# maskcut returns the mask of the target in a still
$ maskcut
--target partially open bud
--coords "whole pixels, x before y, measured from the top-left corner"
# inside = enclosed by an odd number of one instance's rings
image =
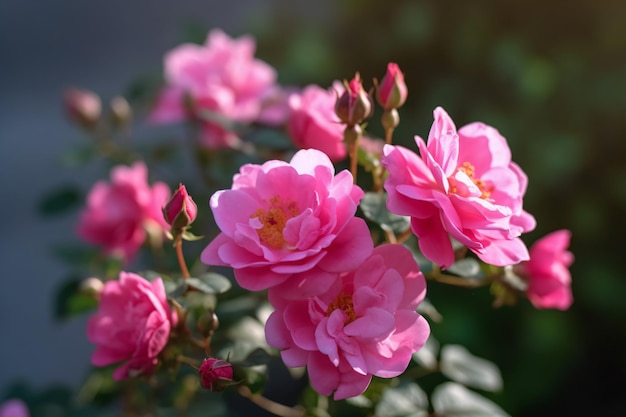
[[[335,107],[335,112],[342,122],[350,126],[360,124],[371,116],[373,112],[373,103],[371,98],[367,92],[363,89],[359,73],[356,73],[355,77],[348,83],[346,83],[346,90],[337,100]]]
[[[401,107],[406,100],[408,92],[407,87],[405,83],[403,74],[396,63],[389,62],[387,67],[387,71],[376,91],[376,97],[379,104],[387,111]]]
[[[171,226],[173,232],[182,232],[195,220],[197,213],[197,206],[193,200],[188,194],[184,185],[180,184],[179,187],[163,209],[163,214],[165,219]]]
[[[82,127],[88,129],[94,128],[101,116],[101,101],[98,95],[91,91],[74,88],[71,88],[65,91],[63,99],[66,112],[70,119]]]
[[[130,123],[132,119],[132,111],[130,106],[128,102],[125,98],[120,96],[116,96],[111,100],[109,105],[111,121],[116,128],[122,129],[127,127]]]
[[[204,360],[199,369],[199,373],[201,381],[201,385],[206,389],[213,391],[222,391],[230,384],[233,378],[233,372],[232,365],[225,361],[213,358],[208,358]]]

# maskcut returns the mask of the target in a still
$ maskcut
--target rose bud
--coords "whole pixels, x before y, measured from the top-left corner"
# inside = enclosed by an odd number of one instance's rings
[[[98,95],[92,91],[73,88],[69,88],[64,94],[63,100],[66,112],[70,119],[82,127],[88,129],[93,128],[99,120],[101,115],[101,101]]]
[[[132,110],[128,102],[125,98],[120,96],[116,96],[111,100],[109,104],[110,116],[111,121],[115,127],[122,129],[127,127],[132,120]]]
[[[180,231],[186,228],[195,220],[197,213],[197,206],[193,200],[188,194],[184,185],[180,184],[179,187],[163,209],[163,213],[166,221],[171,225],[173,231]]]
[[[396,63],[389,62],[387,67],[387,71],[376,91],[376,97],[379,104],[386,110],[396,109],[402,106],[406,100],[408,91],[405,83],[403,74]]]
[[[206,389],[213,391],[221,391],[229,385],[233,377],[233,372],[232,365],[226,361],[213,358],[208,358],[204,360],[199,369],[199,373],[201,381],[201,385]]]
[[[363,88],[358,72],[353,79],[348,83],[346,83],[346,91],[336,100],[335,111],[340,120],[344,123],[350,126],[358,125],[371,116],[373,112],[373,102],[369,95]]]

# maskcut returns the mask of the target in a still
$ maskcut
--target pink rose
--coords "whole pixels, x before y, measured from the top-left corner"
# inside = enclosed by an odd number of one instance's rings
[[[486,263],[502,266],[510,265],[528,259],[528,250],[518,236],[535,228],[535,219],[522,209],[522,200],[527,184],[527,177],[519,167],[511,161],[511,153],[506,141],[495,128],[478,122],[466,125],[457,132],[454,123],[443,109],[439,107],[434,111],[435,120],[426,143],[419,137],[414,138],[420,150],[420,156],[401,146],[385,145],[382,163],[389,171],[389,177],[384,185],[389,195],[387,205],[390,212],[411,217],[411,229],[418,236],[420,249],[428,259],[446,269],[454,262],[454,253],[449,235],[467,247]]]
[[[181,45],[166,54],[164,61],[166,86],[161,93],[149,119],[155,122],[165,123],[182,121],[203,111],[212,112],[229,120],[246,123],[256,120],[260,115],[267,97],[272,95],[276,78],[276,71],[263,61],[254,58],[255,48],[255,40],[247,35],[234,40],[220,30],[215,29],[210,32],[204,45],[186,44]],[[217,123],[204,122],[202,131],[203,143],[212,148],[233,146],[239,140],[234,133],[222,128]],[[189,99],[193,113],[188,115],[185,97]]]
[[[102,107],[100,97],[92,91],[75,88],[69,88],[64,93],[63,99],[66,113],[71,120],[83,127],[88,128],[93,128],[99,122],[102,112]]]
[[[12,399],[5,402],[0,405],[0,417],[30,417],[29,411],[27,407],[24,402],[18,399]]]
[[[112,169],[110,184],[103,181],[96,183],[87,196],[87,206],[81,214],[77,230],[78,234],[88,242],[101,246],[109,254],[121,255],[127,264],[133,259],[136,253],[146,239],[146,230],[156,230],[163,231],[169,228],[162,214],[162,207],[167,202],[170,192],[169,188],[166,184],[159,182],[150,187],[147,181],[147,168],[143,162],[137,162],[130,167],[118,166]]]
[[[290,115],[287,124],[288,133],[297,147],[301,149],[313,148],[324,152],[331,160],[336,161],[344,159],[347,155],[346,147],[343,141],[343,134],[345,127],[335,113],[334,109],[338,94],[344,91],[342,86],[340,91],[336,88],[325,90],[315,85],[309,85],[299,94],[293,94],[289,98]]]
[[[208,358],[204,360],[199,369],[199,373],[201,380],[201,385],[205,388],[212,391],[221,391],[233,380],[233,372],[232,365],[225,361],[213,358]]]
[[[296,153],[289,163],[275,160],[259,165],[245,164],[234,178],[232,189],[218,191],[210,198],[210,205],[221,233],[204,249],[200,259],[207,264],[234,267],[235,278],[242,287],[253,291],[266,289],[281,284],[289,287],[294,296],[307,289],[307,283],[320,290],[335,278],[336,273],[356,267],[371,253],[373,244],[367,225],[362,219],[354,217],[358,204],[364,193],[353,181],[352,175],[346,170],[335,175],[334,167],[326,155],[316,150],[303,150]]]
[[[98,346],[91,359],[93,366],[106,366],[123,361],[127,361],[113,372],[114,380],[121,380],[138,375],[150,374],[158,363],[157,356],[167,344],[171,327],[175,325],[177,320],[175,313],[171,312],[161,277],[151,282],[133,273],[121,272],[118,281],[107,281],[102,292],[101,291],[98,312],[88,320],[87,333],[88,340]]]
[[[425,280],[410,251],[401,245],[383,245],[375,248],[371,256],[359,265],[356,270],[338,275],[338,279],[327,284],[322,293],[300,300],[286,300],[282,291],[277,288],[270,288],[269,299],[275,309],[266,322],[266,339],[271,346],[281,349],[281,356],[288,367],[307,366],[312,387],[322,395],[329,396],[334,392],[334,398],[338,400],[359,395],[366,389],[373,375],[385,378],[395,377],[403,373],[408,365],[413,353],[422,347],[430,333],[429,324],[414,310],[424,298],[426,290]]]
[[[520,263],[514,267],[515,272],[526,280],[528,284],[526,295],[536,308],[554,308],[562,310],[568,309],[573,301],[571,289],[571,276],[568,268],[573,263],[574,257],[572,253],[567,250],[570,242],[571,232],[567,230],[559,230],[547,235],[538,241],[531,247],[529,261]]]
[[[404,80],[404,76],[396,63],[389,62],[387,67],[387,71],[376,91],[376,97],[379,104],[386,110],[396,109],[402,106],[406,100],[408,94],[408,90]]]

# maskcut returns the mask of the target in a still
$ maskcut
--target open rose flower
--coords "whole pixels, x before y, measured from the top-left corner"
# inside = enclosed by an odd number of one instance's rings
[[[424,298],[426,290],[425,280],[410,251],[401,245],[383,245],[375,248],[371,256],[354,271],[341,274],[338,279],[326,286],[323,293],[300,300],[286,300],[280,288],[270,288],[269,299],[275,309],[266,322],[266,338],[269,344],[281,350],[281,356],[288,367],[307,366],[312,387],[322,395],[329,396],[334,392],[334,399],[342,399],[359,395],[367,388],[373,375],[385,378],[396,377],[405,371],[413,353],[422,347],[430,333],[428,322],[414,310]]]
[[[80,216],[77,232],[86,241],[103,247],[107,254],[119,255],[128,263],[132,260],[138,250],[147,238],[147,231],[163,234],[169,227],[163,217],[162,208],[169,198],[170,190],[166,184],[159,182],[150,187],[147,181],[147,169],[144,163],[136,162],[132,167],[118,166],[111,170],[111,183],[101,181],[96,183],[87,196],[87,205]]]
[[[211,112],[230,121],[246,123],[254,121],[260,116],[266,99],[271,99],[275,93],[276,71],[266,63],[254,58],[255,40],[247,35],[234,40],[220,30],[215,29],[210,32],[204,45],[182,44],[168,53],[164,60],[166,86],[160,94],[150,117],[153,122],[167,123],[183,121],[191,117],[196,117],[202,112]],[[202,143],[211,148],[219,148],[235,146],[239,140],[236,134],[218,123],[207,121],[203,121],[201,130]],[[192,112],[187,112],[190,107]]]
[[[118,281],[108,281],[101,292],[98,312],[88,320],[87,333],[88,340],[98,346],[92,357],[92,364],[96,366],[105,366],[126,361],[112,373],[115,380],[121,380],[138,375],[151,373],[158,362],[157,356],[167,344],[171,328],[176,322],[177,318],[168,305],[165,291],[162,280],[158,278],[151,282],[133,273],[121,272]]]
[[[30,415],[28,408],[24,402],[18,399],[12,399],[0,404],[0,417],[29,417]]]
[[[290,110],[287,126],[288,132],[295,145],[301,149],[311,148],[321,150],[333,161],[343,160],[347,155],[347,150],[343,140],[343,134],[345,127],[335,113],[335,105],[337,98],[345,89],[338,82],[332,88],[327,90],[315,85],[309,85],[299,94],[292,94],[289,98],[288,103]]]
[[[571,275],[568,268],[573,263],[574,257],[572,253],[567,250],[570,242],[571,234],[568,230],[559,230],[547,235],[533,244],[530,249],[530,260],[514,266],[514,271],[526,281],[528,285],[526,295],[536,308],[554,308],[562,310],[568,309],[573,301],[571,286]]]
[[[412,231],[418,236],[420,250],[428,259],[445,268],[454,263],[454,250],[449,236],[464,244],[486,263],[502,266],[510,265],[529,259],[528,250],[518,236],[535,228],[535,219],[521,207],[527,184],[527,177],[519,167],[511,161],[511,152],[504,137],[493,127],[477,122],[464,126],[457,132],[454,123],[441,107],[434,110],[434,121],[426,144],[419,136],[415,138],[420,151],[420,157],[405,147],[385,145],[382,163],[390,171],[385,187],[389,195],[387,205],[389,210],[396,214],[410,216]]]
[[[363,191],[353,183],[352,175],[346,170],[336,175],[332,163],[324,153],[312,149],[297,152],[289,163],[275,160],[259,165],[245,164],[234,178],[232,189],[218,191],[210,198],[210,205],[221,233],[203,251],[201,258],[205,264],[231,266],[238,282],[244,288],[255,291],[283,284],[291,288],[291,293],[295,296],[309,285],[322,291],[328,281],[334,279],[336,273],[356,267],[371,253],[373,245],[366,222],[354,216]]]

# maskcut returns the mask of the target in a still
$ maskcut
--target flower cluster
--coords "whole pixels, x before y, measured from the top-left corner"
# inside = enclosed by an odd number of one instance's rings
[[[91,276],[79,285],[80,295],[99,305],[87,326],[87,338],[97,346],[91,361],[96,367],[115,365],[114,380],[154,376],[161,367],[175,374],[183,363],[195,368],[200,378],[186,388],[220,391],[236,384],[251,384],[244,369],[266,364],[261,353],[230,359],[232,333],[220,333],[218,297],[236,282],[242,292],[255,292],[253,302],[268,301],[272,308],[257,322],[264,348],[280,356],[287,367],[306,367],[313,390],[338,400],[364,394],[373,378],[401,377],[431,335],[431,327],[422,314],[428,281],[463,286],[491,285],[497,305],[510,304],[525,295],[535,307],[566,309],[571,306],[569,232],[562,229],[543,238],[528,250],[521,237],[536,227],[535,218],[522,207],[529,179],[513,160],[507,141],[494,127],[475,121],[458,129],[446,111],[437,106],[427,141],[416,135],[416,151],[391,143],[399,120],[398,109],[406,102],[408,89],[398,65],[389,62],[385,76],[368,93],[358,72],[352,80],[327,89],[312,84],[301,89],[276,85],[276,70],[254,57],[255,45],[251,37],[232,39],[219,30],[212,30],[204,45],[181,45],[165,56],[165,86],[160,90],[150,117],[155,122],[189,121],[200,127],[198,167],[203,174],[210,173],[223,148],[243,149],[247,131],[270,125],[289,136],[294,147],[256,155],[238,168],[229,189],[212,188],[208,208],[195,203],[182,183],[170,197],[170,188],[160,181],[149,185],[147,166],[142,162],[112,168],[109,182],[97,182],[89,193],[76,230],[83,239],[102,248],[105,255],[121,257],[127,267],[145,242],[150,242],[159,270],[139,274],[102,267],[102,279]],[[198,251],[201,262],[188,269],[182,247],[183,241],[199,239],[187,229],[206,214],[212,210],[216,236]],[[86,131],[94,131],[100,110],[99,98],[73,91],[69,115]],[[381,108],[385,141],[364,136],[365,121],[372,116],[376,102]],[[356,183],[359,170],[371,175],[372,190],[367,192]],[[459,259],[477,266],[471,280],[458,266]],[[232,268],[234,280],[210,271],[205,266]],[[337,172],[334,163],[348,157],[350,169]],[[237,392],[266,406],[245,386]],[[257,145],[250,139],[246,158]],[[173,240],[174,252],[162,242]],[[167,269],[177,261],[177,272]]]

